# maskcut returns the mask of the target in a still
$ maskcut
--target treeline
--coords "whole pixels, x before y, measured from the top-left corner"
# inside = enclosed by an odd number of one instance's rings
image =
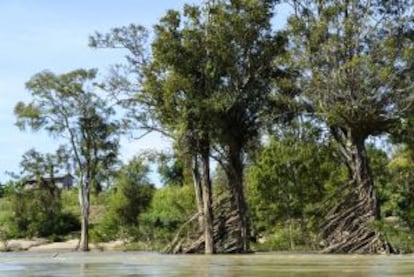
[[[284,30],[275,30],[271,22],[277,19],[281,1],[238,0],[224,1],[206,1],[201,5],[185,5],[181,11],[169,10],[150,31],[138,25],[115,28],[106,33],[97,33],[89,38],[92,48],[122,48],[126,53],[126,62],[113,67],[107,80],[97,80],[97,70],[78,70],[64,74],[55,74],[47,71],[36,74],[26,85],[33,99],[28,103],[18,103],[15,108],[18,127],[36,130],[43,129],[66,140],[67,144],[61,150],[78,180],[81,215],[81,250],[88,250],[90,191],[102,192],[102,184],[110,183],[119,171],[117,161],[120,136],[133,131],[158,132],[172,139],[175,163],[164,165],[166,176],[183,179],[180,186],[192,189],[195,213],[185,225],[172,228],[178,232],[168,249],[172,252],[239,253],[250,252],[252,239],[275,237],[276,245],[295,249],[297,244],[320,249],[327,253],[398,253],[402,246],[392,241],[384,216],[395,215],[399,232],[409,232],[412,206],[410,176],[400,176],[412,162],[413,73],[414,59],[412,14],[413,4],[409,1],[285,1],[292,9]],[[119,205],[129,205],[134,216],[129,219],[118,213],[108,221],[108,232],[120,226],[139,226],[136,212],[142,203],[154,203],[156,193],[145,201],[126,179],[111,188],[118,193],[124,191],[128,196],[118,196]],[[394,150],[385,153],[377,146],[381,141]],[[210,167],[217,163],[214,178]]]

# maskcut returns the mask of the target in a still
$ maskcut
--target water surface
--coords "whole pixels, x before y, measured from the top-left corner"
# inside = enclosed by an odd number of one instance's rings
[[[18,253],[0,253],[0,276],[14,277],[39,276],[45,277],[49,276],[68,277],[79,276],[83,277],[122,276],[192,276],[200,277],[207,276],[281,276],[336,277],[351,276],[355,277],[362,276],[414,276],[414,256],[410,255],[404,256],[385,256],[333,255],[274,253],[243,255],[228,255],[206,256],[200,255],[182,256],[164,255],[153,253],[135,252],[121,253],[123,252],[59,253],[48,252],[46,253],[22,252]]]

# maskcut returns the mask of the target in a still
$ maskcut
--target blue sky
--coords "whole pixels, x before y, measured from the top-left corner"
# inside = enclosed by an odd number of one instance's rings
[[[58,73],[62,73],[79,68],[98,68],[103,76],[111,64],[119,62],[123,57],[122,51],[96,50],[87,47],[88,37],[95,31],[105,32],[111,28],[135,23],[150,27],[155,24],[168,8],[179,9],[186,3],[201,3],[201,1],[177,0],[74,0],[68,1],[38,0],[0,0],[0,124],[1,128],[0,143],[0,183],[9,179],[4,171],[11,171],[18,172],[18,165],[23,153],[31,148],[35,148],[42,152],[53,152],[60,143],[44,133],[21,132],[14,124],[15,120],[13,109],[16,102],[28,100],[28,93],[25,89],[24,84],[34,74],[45,69]],[[168,141],[157,136],[149,136],[137,141],[130,141],[124,137],[121,143],[121,158],[127,160],[142,149],[166,149],[169,145]],[[281,17],[285,18],[282,10]]]

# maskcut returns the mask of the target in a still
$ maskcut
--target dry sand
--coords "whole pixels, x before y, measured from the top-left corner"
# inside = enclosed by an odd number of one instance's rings
[[[75,251],[78,245],[78,240],[76,239],[63,242],[58,242],[50,243],[45,239],[33,239],[31,240],[21,239],[7,241],[7,245],[3,244],[5,243],[0,244],[0,251],[4,251],[6,246],[9,251],[19,251],[23,250],[34,251]],[[113,250],[122,247],[125,243],[121,241],[113,241],[111,242],[92,244],[91,242],[90,246],[91,250],[97,249],[100,250]]]

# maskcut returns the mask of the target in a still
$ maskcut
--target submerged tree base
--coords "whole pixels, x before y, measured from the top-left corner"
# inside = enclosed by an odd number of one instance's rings
[[[251,251],[245,251],[240,230],[241,222],[240,218],[235,210],[231,208],[231,202],[229,198],[223,198],[214,204],[214,221],[213,225],[214,231],[214,252],[218,254],[243,253],[251,253]],[[192,232],[189,236],[183,235],[183,229],[191,223],[197,221],[198,213],[190,218],[180,229],[171,243],[165,248],[163,252],[169,254],[204,254],[205,246],[204,234],[197,231]]]
[[[397,254],[400,252],[395,248],[386,240],[384,235],[380,232],[373,230],[369,228],[361,228],[358,235],[354,234],[344,234],[338,235],[338,239],[331,241],[329,245],[320,252],[327,254],[347,253],[348,254]]]
[[[324,248],[321,253],[346,253],[369,254],[398,254],[399,250],[392,246],[385,235],[374,226],[376,219],[375,212],[376,214],[375,200],[371,194],[367,197],[361,198],[359,193],[350,193],[328,213],[321,227],[322,235],[324,239],[322,243]]]

